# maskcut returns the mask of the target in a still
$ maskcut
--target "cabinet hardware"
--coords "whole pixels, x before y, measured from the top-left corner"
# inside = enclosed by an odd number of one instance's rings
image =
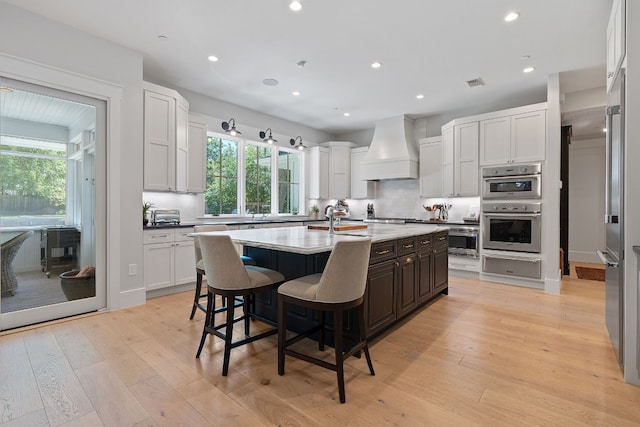
[[[429,244],[431,242],[428,240],[422,240],[420,243],[423,245]]]
[[[384,255],[390,253],[390,250],[388,249],[380,251],[376,251],[376,255]]]
[[[415,246],[412,244],[404,244],[401,246],[405,249],[413,248]]]
[[[439,237],[439,241],[443,241],[447,239],[444,237]]]
[[[413,258],[409,257],[407,257],[405,261],[405,263],[408,263],[413,262]]]

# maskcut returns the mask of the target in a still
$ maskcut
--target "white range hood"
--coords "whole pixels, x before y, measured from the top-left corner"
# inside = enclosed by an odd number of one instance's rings
[[[414,136],[414,125],[412,120],[402,116],[376,121],[373,139],[361,165],[362,169],[362,180],[407,179],[418,179],[418,150]]]

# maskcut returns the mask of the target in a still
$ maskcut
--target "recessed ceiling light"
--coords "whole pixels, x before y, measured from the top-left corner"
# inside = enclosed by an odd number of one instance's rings
[[[520,58],[523,60],[527,60],[531,59],[531,55],[524,55]]]
[[[601,130],[606,133],[607,132],[607,128],[606,127]]]
[[[275,86],[279,84],[278,80],[271,78],[266,78],[263,80],[263,84],[269,86]]]
[[[164,35],[158,35],[158,39],[162,41],[168,40],[168,37]]]
[[[346,112],[343,114],[345,117],[349,117],[350,115],[350,113]]]
[[[526,73],[530,73],[534,71],[535,69],[535,67],[527,67],[523,69],[523,72]]]
[[[289,3],[289,8],[293,11],[300,11],[302,8],[302,3],[298,0],[294,0]]]
[[[424,97],[424,95],[423,94],[419,94],[415,97],[418,99],[423,99]]]
[[[214,56],[215,55],[210,55],[209,57],[208,55],[208,60],[212,62],[216,62],[218,61],[218,57]]]
[[[300,94],[300,92],[298,91],[294,91],[291,93],[295,96],[299,96]]]
[[[372,68],[377,69],[381,68],[382,64],[381,62],[377,61],[375,63],[374,61],[371,65]]]
[[[512,22],[518,19],[519,17],[519,13],[515,12],[511,12],[507,14],[504,19],[507,22]]]
[[[303,68],[306,65],[307,61],[305,60],[301,60],[296,63],[296,64],[299,68]]]

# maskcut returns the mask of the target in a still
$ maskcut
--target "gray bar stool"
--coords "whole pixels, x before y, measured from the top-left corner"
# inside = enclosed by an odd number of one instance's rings
[[[207,293],[202,293],[202,285],[203,277],[205,274],[204,265],[202,259],[202,254],[198,239],[194,239],[194,244],[196,264],[196,284],[195,293],[190,319],[193,319],[197,308],[206,313],[207,307],[200,303],[200,300],[207,297]],[[196,233],[200,232],[221,231],[228,230],[228,227],[224,224],[218,224],[214,225],[206,225],[194,226],[194,232]],[[255,260],[247,256],[242,255],[241,259],[245,265],[256,265]],[[223,307],[217,309],[216,313],[223,311],[226,304],[223,300]],[[236,307],[242,305],[242,300],[238,300],[234,302]]]
[[[226,235],[202,235],[197,237],[200,244],[208,288],[207,297],[207,311],[202,336],[196,357],[199,358],[208,334],[215,335],[225,341],[222,375],[227,376],[231,349],[277,333],[277,328],[273,328],[253,336],[249,336],[249,319],[258,319],[275,326],[273,323],[249,311],[249,304],[253,296],[257,293],[275,288],[284,281],[284,276],[279,272],[265,268],[243,264],[234,247],[230,237]],[[215,326],[215,312],[213,300],[215,295],[220,295],[230,301],[234,301],[238,297],[242,297],[244,312],[242,316],[236,318],[234,314],[235,306],[230,303],[225,306],[226,321],[220,325]],[[245,338],[233,341],[233,323],[244,320]]]
[[[284,376],[285,354],[334,371],[337,375],[340,403],[346,403],[343,361],[363,349],[371,375],[375,375],[369,352],[364,325],[364,301],[371,244],[371,240],[343,241],[337,242],[329,258],[323,273],[305,276],[283,283],[278,289],[278,374]],[[325,329],[325,312],[333,312],[334,329],[335,364],[293,350],[288,347],[315,332],[320,331],[319,350],[324,351]],[[287,318],[287,306],[292,304],[321,311],[320,324],[289,339],[286,338]],[[359,341],[345,353],[343,349],[343,320],[344,310],[358,307]]]

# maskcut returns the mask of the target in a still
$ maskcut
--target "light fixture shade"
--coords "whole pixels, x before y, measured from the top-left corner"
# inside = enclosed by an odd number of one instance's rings
[[[267,128],[265,131],[260,131],[259,133],[259,137],[263,139],[263,142],[265,142],[269,144],[272,144],[279,141],[272,137],[272,135],[271,128]],[[268,131],[268,135],[267,137],[267,133]]]
[[[303,144],[302,139],[302,137],[300,136],[295,137],[297,138],[291,138],[290,140],[290,144],[299,150],[303,150],[307,147]],[[296,142],[298,142],[297,146],[296,143]]]
[[[236,125],[235,120],[236,119],[232,118],[227,122],[222,122],[221,126],[222,126],[223,130],[233,136],[241,134],[241,132],[236,129]]]

